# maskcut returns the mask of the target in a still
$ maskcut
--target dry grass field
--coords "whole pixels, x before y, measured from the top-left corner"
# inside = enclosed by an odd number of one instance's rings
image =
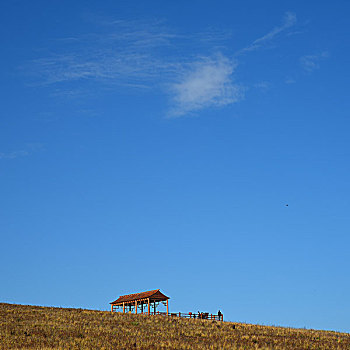
[[[128,314],[121,314],[91,310],[27,306],[0,303],[0,349],[4,350],[13,349],[158,349],[291,349],[350,349],[350,334],[327,331],[321,331],[287,328],[202,320],[171,318],[160,316],[151,316]]]

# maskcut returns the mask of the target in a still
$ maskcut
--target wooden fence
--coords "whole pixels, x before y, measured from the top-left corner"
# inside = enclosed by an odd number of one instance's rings
[[[223,315],[212,314],[201,312],[203,313],[193,313],[191,312],[187,313],[183,313],[180,312],[176,313],[169,313],[168,317],[177,317],[188,318],[201,319],[212,320],[223,321]],[[157,311],[156,314],[156,315],[160,315],[167,316],[167,313],[165,312],[161,312]]]

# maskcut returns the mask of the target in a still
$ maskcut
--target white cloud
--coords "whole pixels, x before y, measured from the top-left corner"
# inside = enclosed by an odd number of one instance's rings
[[[25,157],[31,155],[33,152],[41,150],[43,148],[43,144],[39,143],[28,143],[25,145],[25,149],[20,150],[16,151],[8,152],[0,152],[0,159],[13,159],[21,157]]]
[[[311,55],[306,55],[301,57],[300,59],[300,63],[303,69],[306,71],[310,73],[320,68],[320,62],[323,60],[328,58],[329,57],[329,53],[327,52],[322,52],[321,54]]]
[[[283,21],[281,25],[276,27],[269,32],[263,36],[255,40],[249,45],[238,52],[237,54],[241,54],[246,52],[253,51],[259,48],[267,42],[270,41],[279,34],[289,28],[295,25],[297,21],[296,15],[294,13],[290,12],[286,12]]]
[[[121,85],[138,85],[141,87],[144,82],[154,77],[162,69],[162,64],[157,65],[157,59],[145,54],[126,52],[116,52],[115,54],[111,53],[103,55],[96,55],[92,54],[84,56],[78,54],[64,55],[58,55],[53,57],[37,60],[33,62],[36,67],[36,71],[39,71],[43,79],[42,84],[51,84],[81,80],[97,80],[103,82],[117,83]]]
[[[271,84],[268,82],[266,81],[263,81],[253,84],[253,87],[257,89],[264,90],[262,91],[266,91],[270,88]]]
[[[28,156],[29,154],[29,152],[24,150],[19,150],[21,151],[15,151],[7,153],[0,152],[0,159],[14,159],[20,157]]]
[[[293,78],[286,78],[285,81],[286,84],[295,84],[296,82],[297,81]]]
[[[34,60],[24,67],[28,72],[33,72],[36,78],[40,75],[40,84],[46,85],[83,80],[92,80],[111,84],[126,85],[136,87],[146,87],[152,83],[156,76],[172,70],[172,63],[163,59],[164,55],[159,52],[167,50],[177,37],[173,34],[167,32],[161,27],[153,23],[131,22],[119,20],[114,22],[107,27],[108,31],[104,33],[84,35],[79,37],[56,40],[55,53],[51,53],[45,57]]]
[[[207,107],[228,105],[238,101],[243,98],[243,88],[233,82],[232,75],[237,64],[223,55],[218,55],[213,58],[205,58],[190,65],[181,75],[178,82],[174,83],[171,87],[171,92],[173,95],[173,107],[168,115],[171,117],[178,117]]]
[[[83,84],[88,81],[105,84],[116,89],[121,86],[132,88],[162,89],[165,85],[170,96],[171,106],[167,116],[177,117],[198,111],[208,107],[217,107],[232,104],[244,98],[244,88],[232,78],[237,65],[233,58],[243,53],[256,50],[296,23],[296,14],[287,11],[282,23],[263,36],[253,41],[250,45],[235,53],[212,56],[213,52],[224,51],[229,52],[228,33],[211,32],[188,35],[179,35],[169,32],[162,24],[121,20],[105,23],[102,32],[68,38],[55,42],[55,50],[46,56],[33,61],[26,67],[27,71],[34,73],[35,83],[43,85],[54,85],[54,96],[63,95],[72,97],[77,96],[87,96],[91,90],[91,84]],[[259,88],[267,89],[267,85],[260,83]],[[205,53],[201,59],[196,59],[201,53]]]

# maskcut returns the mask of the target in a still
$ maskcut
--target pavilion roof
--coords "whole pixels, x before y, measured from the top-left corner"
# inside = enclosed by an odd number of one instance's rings
[[[138,293],[120,296],[119,298],[109,304],[120,304],[142,300],[150,299],[150,301],[164,301],[170,298],[161,293],[159,289],[155,290],[154,290]]]

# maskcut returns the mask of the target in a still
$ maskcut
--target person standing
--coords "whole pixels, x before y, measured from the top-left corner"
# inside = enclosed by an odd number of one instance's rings
[[[219,320],[223,319],[222,318],[222,314],[220,310],[219,309],[218,314]]]

